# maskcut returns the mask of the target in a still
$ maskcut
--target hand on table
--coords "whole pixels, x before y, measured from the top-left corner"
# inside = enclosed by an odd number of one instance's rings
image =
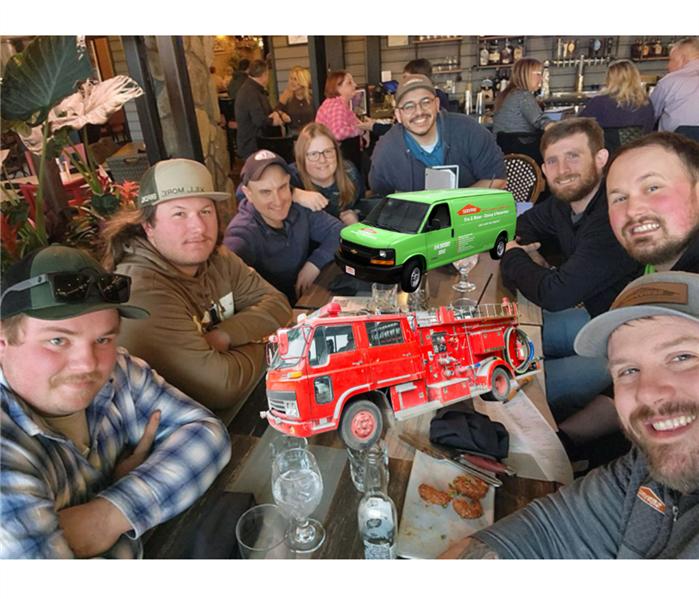
[[[315,280],[320,273],[320,268],[309,262],[306,263],[298,274],[295,285],[295,291],[297,298],[300,298]]]
[[[515,241],[508,242],[506,246],[506,251],[513,249],[521,249],[525,251],[533,262],[544,268],[550,269],[551,267],[543,256],[538,251],[542,243],[536,242],[524,245],[520,245],[518,237]]]
[[[314,191],[309,191],[298,188],[295,188],[292,195],[292,201],[312,211],[319,211],[324,209],[328,205],[328,200],[321,193]]]

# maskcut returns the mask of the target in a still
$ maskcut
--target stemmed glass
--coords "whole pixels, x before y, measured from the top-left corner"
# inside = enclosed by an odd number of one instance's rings
[[[478,254],[476,254],[452,263],[461,275],[460,281],[452,286],[453,289],[463,294],[466,294],[475,290],[477,286],[468,280],[468,275],[477,264],[478,260]],[[452,306],[456,308],[468,308],[476,305],[475,301],[464,296],[452,301]]]
[[[325,539],[325,529],[319,521],[309,517],[318,506],[322,498],[323,490],[323,481],[315,457],[308,449],[289,449],[279,454],[273,462],[272,473],[272,488],[274,500],[286,517],[292,521],[292,530],[288,538],[289,548],[298,553],[306,553],[314,551],[320,547]]]

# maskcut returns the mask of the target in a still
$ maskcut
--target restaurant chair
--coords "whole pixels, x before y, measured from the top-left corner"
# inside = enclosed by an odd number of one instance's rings
[[[85,187],[84,179],[80,185],[72,185],[64,186],[68,206],[79,209],[84,200],[92,196],[92,193],[89,187]],[[36,214],[36,194],[38,190],[38,185],[29,183],[19,184],[20,193],[29,207],[29,217],[33,219]]]
[[[681,134],[695,141],[699,142],[699,126],[693,126],[683,125],[678,127],[675,131],[676,133]]]
[[[537,131],[535,132],[500,132],[496,134],[496,143],[501,149],[504,155],[517,154],[528,156],[534,160],[537,165],[541,165],[543,161],[540,149],[540,144],[543,131]]]
[[[106,160],[111,177],[114,182],[118,184],[122,184],[127,181],[139,183],[141,178],[150,167],[149,159],[146,153],[140,153],[114,157],[108,157]]]
[[[627,127],[609,127],[603,128],[604,131],[605,147],[609,152],[611,156],[619,147],[637,138],[642,136],[644,133],[642,126],[629,126]]]
[[[504,158],[507,180],[506,190],[512,194],[516,202],[529,202],[533,204],[536,202],[545,186],[545,182],[540,169],[536,162],[531,157],[521,154],[508,154]]]

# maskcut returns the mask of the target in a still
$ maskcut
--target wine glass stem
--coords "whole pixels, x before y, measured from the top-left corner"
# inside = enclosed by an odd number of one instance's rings
[[[314,529],[309,523],[308,517],[301,519],[295,519],[294,524],[294,537],[300,542],[307,542],[311,540],[315,536]]]

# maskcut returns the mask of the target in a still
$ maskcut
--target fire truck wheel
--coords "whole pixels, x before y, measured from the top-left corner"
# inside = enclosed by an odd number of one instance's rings
[[[378,440],[381,434],[383,426],[383,420],[380,409],[369,400],[358,400],[345,407],[338,430],[339,437],[344,444],[351,449],[360,450],[370,446]]]
[[[487,401],[497,401],[506,402],[509,396],[511,388],[511,382],[508,372],[502,367],[498,366],[491,372],[491,391],[481,395],[481,398]]]
[[[491,258],[495,260],[500,260],[504,254],[507,242],[507,237],[501,234],[497,239],[495,245],[490,251]]]
[[[407,293],[411,293],[418,289],[423,275],[421,264],[417,258],[413,258],[406,263],[401,274],[401,289]]]

